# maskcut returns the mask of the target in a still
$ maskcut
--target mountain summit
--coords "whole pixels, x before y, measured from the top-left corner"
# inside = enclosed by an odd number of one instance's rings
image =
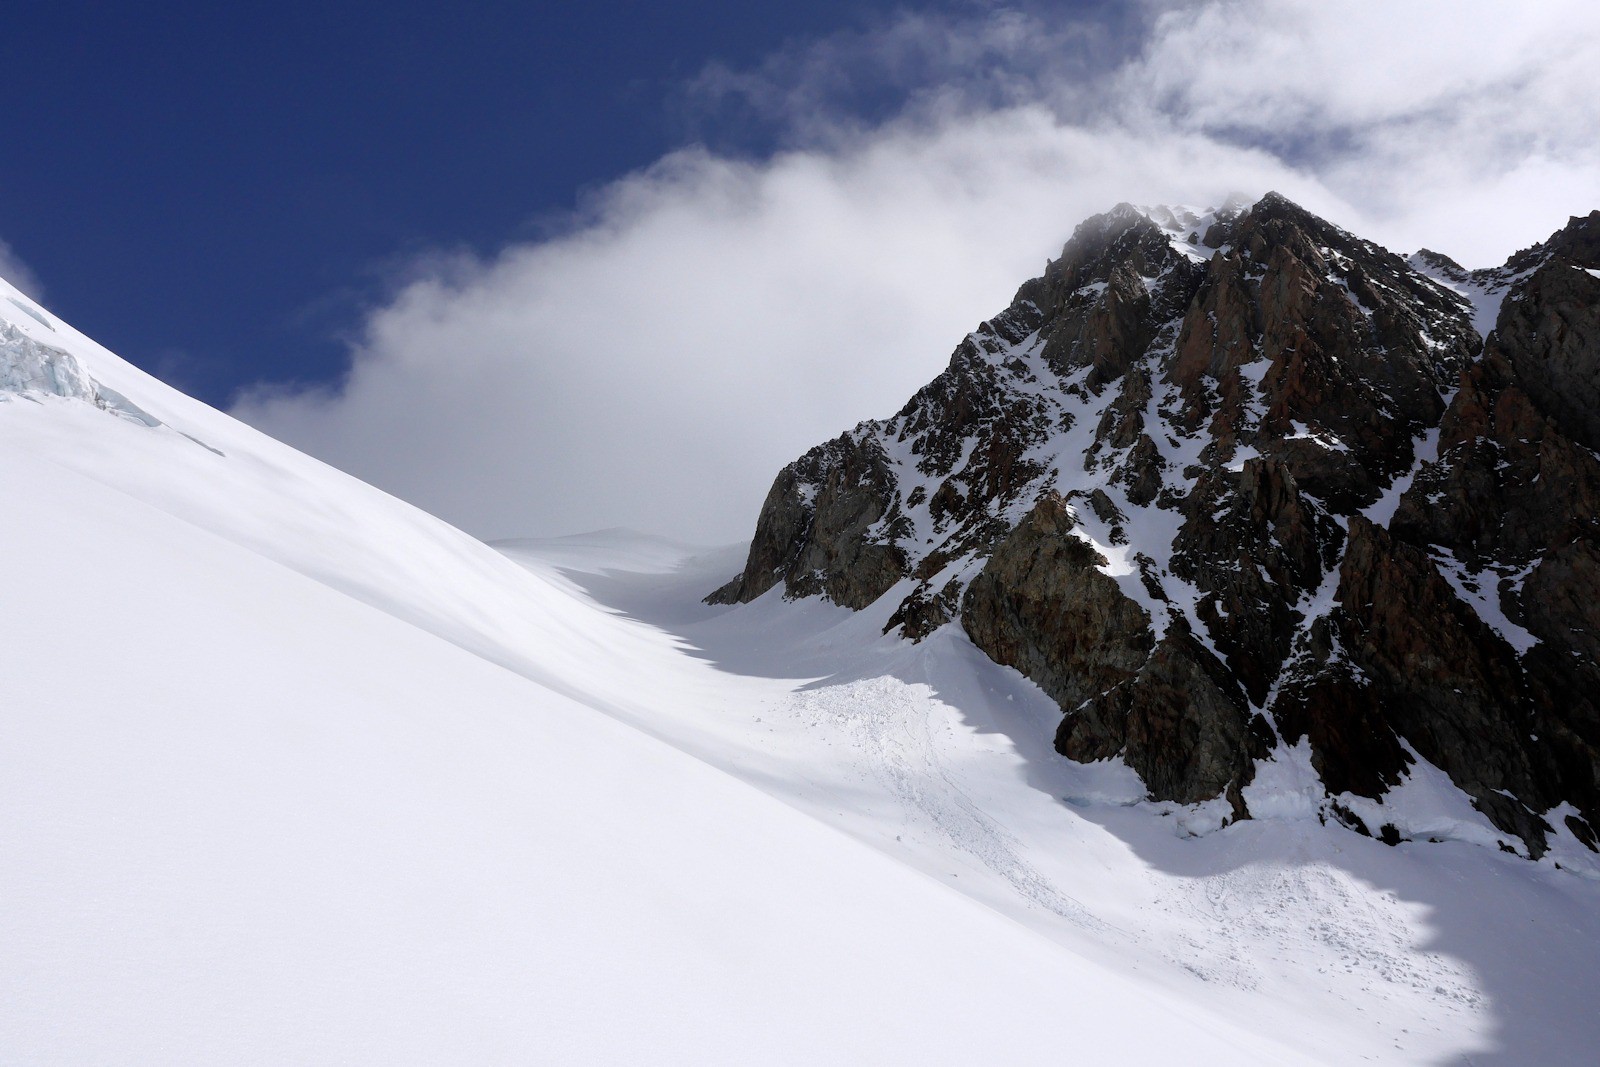
[[[1247,788],[1265,769],[1299,765],[1320,787],[1319,815],[1392,842],[1419,831],[1395,813],[1394,795],[1410,778],[1436,767],[1506,836],[1500,845],[1538,858],[1556,833],[1595,848],[1600,794],[1600,211],[1490,270],[1470,272],[1432,251],[1404,259],[1270,192],[1254,204],[1204,211],[1122,205],[1081,223],[1059,257],[957,347],[947,368],[888,420],[864,422],[783,468],[764,502],[744,571],[708,599],[747,602],[779,586],[788,598],[820,596],[854,609],[893,597],[889,626],[912,641],[957,624],[989,658],[1023,672],[1062,707],[1056,750],[1075,761],[1121,759],[1141,777],[1152,799],[1211,806],[1219,824],[1251,817]]]

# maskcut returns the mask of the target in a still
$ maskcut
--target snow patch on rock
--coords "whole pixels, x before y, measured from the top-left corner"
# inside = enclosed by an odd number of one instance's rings
[[[1312,765],[1310,742],[1303,739],[1295,745],[1280,744],[1268,759],[1257,762],[1255,779],[1241,791],[1252,818],[1265,820],[1287,820],[1316,818],[1325,805],[1325,791],[1322,781]]]
[[[1493,848],[1526,850],[1521,841],[1496,829],[1486,816],[1474,808],[1469,797],[1451,781],[1447,774],[1422,757],[1409,743],[1401,742],[1414,762],[1401,782],[1379,798],[1371,799],[1347,793],[1336,798],[1337,803],[1360,818],[1374,835],[1384,836],[1384,827],[1392,827],[1399,840],[1460,841]]]

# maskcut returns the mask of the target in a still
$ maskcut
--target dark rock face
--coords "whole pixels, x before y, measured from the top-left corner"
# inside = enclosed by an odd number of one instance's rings
[[[1463,603],[1423,549],[1395,542],[1366,519],[1354,518],[1350,548],[1341,567],[1337,627],[1353,662],[1366,675],[1384,720],[1422,756],[1445,771],[1505,831],[1527,838],[1530,848],[1543,848],[1542,833],[1531,837],[1517,817],[1500,811],[1504,790],[1543,810],[1555,802],[1545,791],[1551,772],[1542,747],[1527,741],[1537,735],[1538,717],[1526,696],[1515,651]]]
[[[1064,719],[1055,739],[1058,752],[1083,762],[1120,755],[1142,778],[1153,797],[1187,803],[1199,802],[1227,792],[1239,818],[1246,815],[1238,790],[1254,778],[1254,760],[1266,756],[1273,737],[1265,719],[1249,711],[1248,702],[1221,662],[1180,625],[1165,636],[1132,679],[1087,701]]]
[[[1173,571],[1203,594],[1195,611],[1252,701],[1260,706],[1291,650],[1292,641],[1305,617],[1297,602],[1317,589],[1325,573],[1337,563],[1345,532],[1321,504],[1301,494],[1288,464],[1280,459],[1251,458],[1238,474],[1213,469],[1200,476],[1184,507],[1186,518],[1174,542]]]
[[[823,593],[836,603],[859,610],[873,602],[900,578],[905,567],[903,554],[870,531],[884,516],[894,497],[893,479],[878,443],[869,437],[859,441],[848,434],[812,450],[782,472],[767,495],[744,574],[712,595],[714,602],[734,603],[753,599],[782,581],[793,597]]]
[[[1360,824],[1336,796],[1383,797],[1424,759],[1446,773],[1496,826],[1538,854],[1552,829],[1551,809],[1576,839],[1593,841],[1600,812],[1600,211],[1492,270],[1472,272],[1431,251],[1404,260],[1270,194],[1252,206],[1206,212],[1120,207],[1082,223],[1057,260],[958,346],[947,368],[890,420],[863,423],[784,468],[763,507],[745,571],[712,597],[745,602],[781,583],[787,596],[821,595],[858,609],[897,589],[889,627],[914,640],[956,619],[980,649],[1035,681],[1063,707],[1057,750],[1078,761],[1119,757],[1141,775],[1153,799],[1193,802],[1226,795],[1240,818],[1257,763],[1304,741],[1340,822]]]
[[[1134,677],[1150,656],[1153,645],[1148,614],[1099,569],[1106,561],[1089,542],[1073,534],[1077,516],[1058,495],[1045,495],[991,555],[981,573],[967,587],[960,618],[969,636],[997,662],[1018,668],[1066,708],[1076,707]]]
[[[1560,433],[1591,450],[1600,449],[1600,319],[1593,310],[1600,301],[1600,278],[1561,259],[1553,259],[1516,289],[1495,330],[1496,350],[1504,354],[1522,389],[1540,411],[1545,412]]]

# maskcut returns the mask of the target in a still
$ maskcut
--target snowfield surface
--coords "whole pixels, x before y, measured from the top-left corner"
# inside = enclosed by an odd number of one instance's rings
[[[0,290],[0,482],[6,489],[0,843],[0,1059],[7,1063],[1592,1063],[1600,1034],[1590,994],[1600,977],[1600,880],[1467,843],[1481,819],[1423,772],[1407,785],[1453,840],[1387,847],[1305,816],[1308,767],[1286,759],[1250,802],[1275,816],[1212,833],[1209,812],[1148,804],[1123,768],[1069,765],[1048,748],[1057,710],[1019,675],[992,665],[952,627],[916,646],[880,637],[883,619],[812,602],[706,608],[698,599],[737,570],[739,552],[705,550],[619,533],[492,548],[176,393],[121,361],[7,286]]]

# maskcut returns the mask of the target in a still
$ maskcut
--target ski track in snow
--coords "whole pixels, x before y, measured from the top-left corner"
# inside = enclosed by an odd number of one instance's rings
[[[595,559],[565,558],[557,566],[574,595],[615,611],[692,655],[684,662],[727,697],[707,699],[704,713],[688,720],[646,719],[664,736],[1075,952],[1110,961],[1168,984],[1195,983],[1200,999],[1307,1049],[1337,1048],[1336,1062],[1500,1062],[1492,1052],[1507,989],[1492,979],[1523,955],[1548,953],[1561,938],[1522,948],[1509,933],[1492,948],[1462,953],[1462,912],[1472,931],[1498,920],[1501,886],[1531,886],[1550,873],[1564,885],[1581,879],[1532,867],[1480,844],[1386,846],[1317,820],[1315,803],[1296,801],[1310,766],[1262,776],[1249,798],[1264,811],[1260,819],[1196,838],[1191,811],[1127,796],[1112,767],[1069,764],[1024,741],[1046,739],[1059,711],[1014,672],[993,667],[953,630],[914,644],[881,635],[883,619],[814,601],[786,602],[775,591],[747,606],[707,609],[697,598],[722,580],[720,570],[691,555],[648,576],[605,564],[597,545]],[[1508,1000],[1524,1012],[1536,997],[1513,983]],[[515,558],[551,574],[535,544]],[[1444,941],[1435,915],[1453,913]],[[1584,1062],[1554,1054],[1544,1062]]]
[[[1223,983],[1247,991],[1259,990],[1273,972],[1287,972],[1305,961],[1307,942],[1322,950],[1317,970],[1333,995],[1345,1001],[1359,996],[1385,998],[1408,993],[1421,994],[1444,1009],[1481,1007],[1484,1001],[1467,969],[1445,955],[1417,950],[1415,922],[1406,918],[1401,903],[1362,886],[1348,873],[1320,862],[1287,866],[1251,865],[1210,875],[1164,897],[1166,906],[1190,918],[1189,927],[1206,931],[1207,937],[1182,937],[1184,951],[1168,958],[1206,981]]]
[[[1419,994],[1437,1003],[1446,1017],[1483,1006],[1469,970],[1445,955],[1418,950],[1415,924],[1399,901],[1376,896],[1346,872],[1304,856],[1293,866],[1250,864],[1167,885],[1158,895],[1158,910],[1181,918],[1159,945],[1162,957],[1203,981],[1250,993],[1291,975],[1306,961],[1309,942],[1321,959],[1316,970],[1331,996],[1346,1001]],[[944,755],[954,730],[925,686],[881,677],[798,690],[774,710],[816,736],[845,740],[863,776],[871,779],[947,846],[1005,882],[1024,906],[1050,912],[1079,928],[1125,943],[1149,945],[1151,938],[1103,922],[1024,857],[1028,847],[973,800]]]
[[[987,814],[967,794],[940,757],[940,744],[934,736],[937,719],[923,686],[912,686],[887,677],[798,691],[783,711],[809,726],[842,733],[887,793],[923,818],[951,847],[1001,878],[1029,905],[1047,910],[1080,927],[1099,930],[1106,927],[1080,903],[1065,894],[1023,856],[1023,844]]]

